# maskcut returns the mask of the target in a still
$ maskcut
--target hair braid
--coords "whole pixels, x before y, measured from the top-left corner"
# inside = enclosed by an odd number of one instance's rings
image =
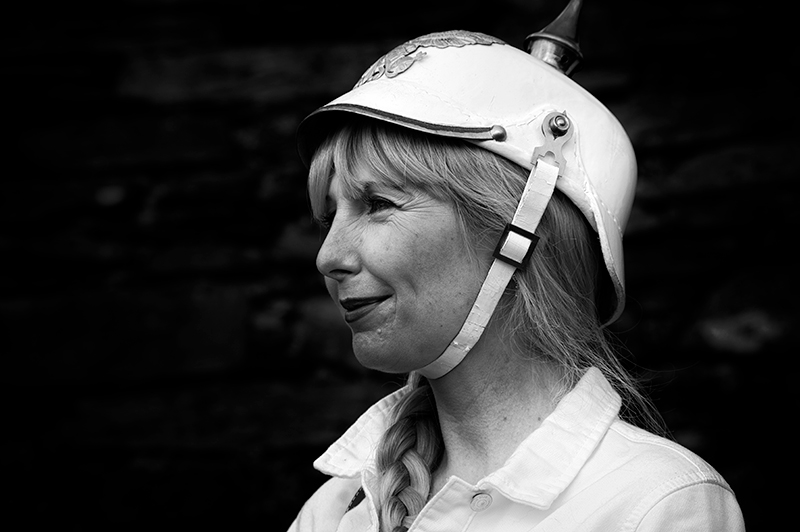
[[[379,478],[376,496],[376,504],[379,514],[381,532],[403,532],[406,528],[404,520],[417,514],[424,506],[431,490],[432,474],[441,459],[442,451],[441,434],[435,407],[428,382],[413,374],[409,378],[410,392],[395,407],[393,424],[386,432],[377,451],[376,459]]]

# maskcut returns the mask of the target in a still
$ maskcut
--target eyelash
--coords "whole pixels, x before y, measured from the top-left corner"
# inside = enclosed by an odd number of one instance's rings
[[[368,206],[368,214],[374,214],[384,209],[396,207],[394,203],[384,198],[377,196],[372,196],[364,199],[364,201]]]
[[[361,199],[367,207],[367,214],[375,214],[383,210],[397,207],[397,205],[391,201],[379,196],[367,196]],[[319,217],[317,221],[324,229],[330,229],[337,211],[334,210]]]
[[[330,229],[331,226],[336,213],[335,211],[331,211],[331,212],[324,214],[317,218],[317,221],[320,226],[325,229]]]

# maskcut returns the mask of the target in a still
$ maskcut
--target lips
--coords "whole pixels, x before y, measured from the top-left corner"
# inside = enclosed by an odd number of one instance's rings
[[[340,305],[344,308],[345,312],[344,318],[347,323],[351,323],[357,321],[368,314],[382,302],[391,297],[388,295],[362,298],[346,298],[339,301]]]

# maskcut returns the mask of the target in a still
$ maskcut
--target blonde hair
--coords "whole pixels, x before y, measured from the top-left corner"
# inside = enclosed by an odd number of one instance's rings
[[[556,190],[535,233],[541,238],[527,268],[516,273],[495,314],[507,334],[523,352],[535,354],[536,361],[555,369],[560,382],[555,383],[556,400],[573,388],[588,367],[598,367],[623,398],[623,413],[636,418],[649,429],[662,432],[660,419],[610,346],[598,314],[613,305],[597,237],[577,208]],[[341,178],[346,193],[358,194],[353,177],[366,170],[377,179],[394,186],[416,188],[455,206],[467,247],[476,251],[477,242],[496,241],[513,215],[529,174],[526,170],[493,153],[461,140],[429,135],[369,119],[352,117],[319,147],[312,162],[309,177],[309,195],[314,215],[322,216],[329,183],[334,173]],[[377,451],[379,487],[375,495],[381,521],[380,532],[402,532],[404,520],[419,513],[430,495],[431,478],[442,457],[442,439],[430,386],[425,379],[412,372],[408,382],[411,391],[393,410],[393,425],[387,430]]]

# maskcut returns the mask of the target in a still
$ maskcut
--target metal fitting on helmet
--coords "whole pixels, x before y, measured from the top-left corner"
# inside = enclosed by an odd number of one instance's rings
[[[562,13],[546,27],[540,31],[529,35],[525,40],[524,47],[529,53],[556,68],[568,76],[575,72],[583,58],[577,38],[577,23],[583,0],[571,0]]]

